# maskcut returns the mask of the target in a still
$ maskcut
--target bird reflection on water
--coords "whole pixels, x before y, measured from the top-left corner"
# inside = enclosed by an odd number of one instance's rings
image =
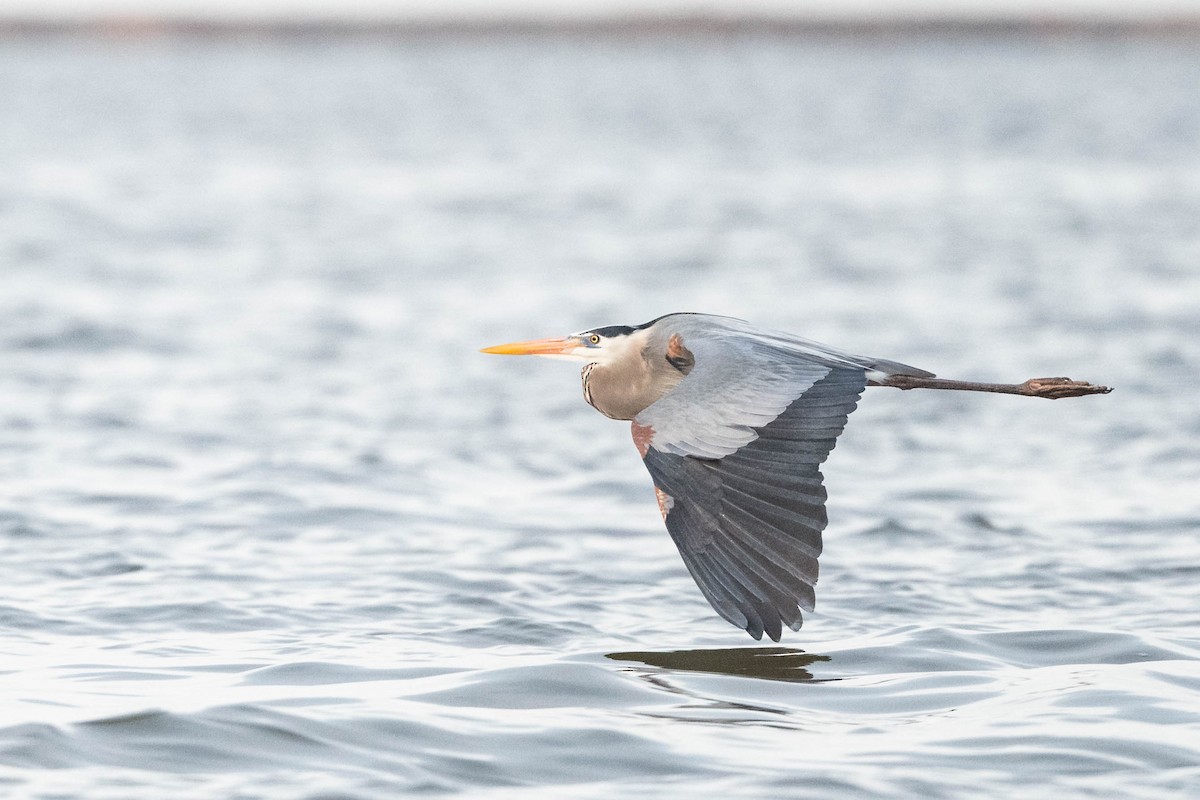
[[[795,648],[774,646],[733,648],[609,653],[606,657],[616,661],[633,662],[666,669],[756,678],[789,682],[823,682],[837,678],[817,678],[806,668],[814,663],[831,661],[830,656],[808,653]]]

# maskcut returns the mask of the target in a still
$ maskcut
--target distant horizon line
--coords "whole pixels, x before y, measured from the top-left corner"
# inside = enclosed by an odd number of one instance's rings
[[[514,14],[482,18],[462,17],[347,17],[257,18],[127,14],[72,17],[0,16],[0,36],[75,34],[121,37],[257,35],[270,36],[363,36],[406,37],[427,35],[616,34],[693,34],[732,35],[752,33],[807,35],[1040,35],[1153,36],[1200,35],[1200,14],[1137,18],[1101,15],[1025,15],[976,17],[951,14],[932,14],[876,17],[756,15],[739,17],[707,14],[649,14],[582,17],[542,17]]]

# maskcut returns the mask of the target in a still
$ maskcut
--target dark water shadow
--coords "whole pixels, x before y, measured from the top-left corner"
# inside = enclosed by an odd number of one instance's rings
[[[806,668],[814,663],[832,661],[829,656],[807,653],[801,650],[778,646],[714,649],[702,649],[648,652],[622,652],[606,654],[607,658],[617,661],[634,662],[649,666],[675,670],[758,678],[767,680],[791,682],[813,682],[832,679],[818,679]]]

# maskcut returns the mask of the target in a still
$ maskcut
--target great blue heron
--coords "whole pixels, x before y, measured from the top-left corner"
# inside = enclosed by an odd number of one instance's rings
[[[853,355],[789,334],[759,329],[738,319],[702,314],[676,312],[637,326],[604,326],[561,338],[533,340],[485,348],[484,353],[547,356],[581,361],[584,399],[609,418],[632,421],[632,438],[651,476],[662,517],[692,577],[717,613],[758,640],[764,632],[778,642],[784,624],[797,631],[803,622],[802,611],[813,611],[827,495],[818,466],[827,458],[865,386],[989,391],[1052,398],[1108,393],[1109,388],[1063,378],[1032,379],[1022,384],[988,384],[938,379],[930,372],[888,360]]]

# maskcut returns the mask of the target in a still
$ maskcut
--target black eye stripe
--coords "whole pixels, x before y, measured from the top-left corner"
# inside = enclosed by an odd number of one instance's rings
[[[600,327],[584,332],[590,335],[596,334],[602,337],[609,338],[626,335],[633,333],[634,329],[627,326],[608,326],[606,327]]]

